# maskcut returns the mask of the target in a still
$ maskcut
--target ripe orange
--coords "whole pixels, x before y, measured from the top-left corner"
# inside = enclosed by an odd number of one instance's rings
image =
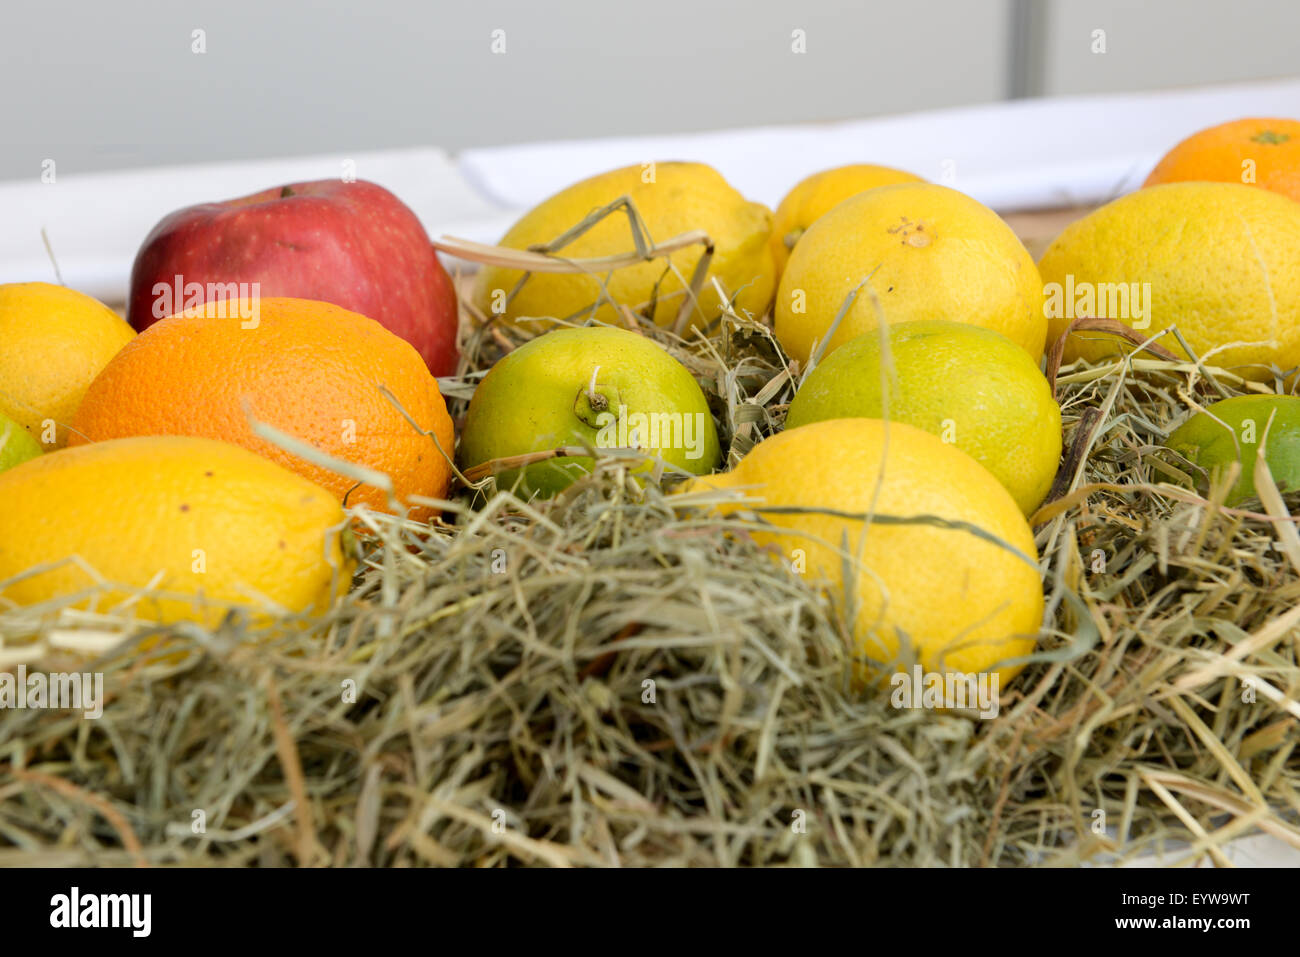
[[[290,453],[252,432],[250,417],[304,441],[334,457],[388,474],[397,497],[406,505],[410,495],[441,497],[450,485],[451,468],[442,450],[453,455],[453,427],[435,380],[414,348],[373,320],[325,302],[288,298],[210,303],[157,322],[134,339],[94,378],[73,421],[73,444],[139,435],[188,435],[232,441],[283,465],[352,503],[388,511],[388,500],[381,488],[365,484]],[[416,428],[380,390],[386,388],[420,428]],[[411,504],[411,517],[426,519],[431,509]]]
[[[1144,186],[1183,181],[1209,181],[1242,183],[1259,186],[1300,201],[1300,121],[1289,119],[1248,118],[1225,123],[1199,131],[1178,144],[1164,156],[1146,180]]]

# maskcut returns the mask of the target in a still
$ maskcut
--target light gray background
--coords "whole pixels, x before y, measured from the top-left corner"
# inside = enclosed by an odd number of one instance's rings
[[[851,2],[847,0],[457,0],[325,0],[316,3],[239,0],[73,2],[6,3],[0,25],[0,179],[38,178],[42,159],[55,158],[60,174],[136,166],[431,145],[450,149],[549,139],[680,132],[761,124],[833,120],[1038,95],[1150,89],[1300,73],[1300,3],[1289,0],[930,0]],[[206,54],[190,52],[195,28],[206,31]],[[807,53],[790,51],[794,29],[806,31]],[[1090,52],[1095,29],[1106,30],[1106,54]],[[506,54],[492,54],[492,31],[505,30]]]

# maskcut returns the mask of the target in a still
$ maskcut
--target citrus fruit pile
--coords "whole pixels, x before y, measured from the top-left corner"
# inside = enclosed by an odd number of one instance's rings
[[[453,428],[435,380],[414,348],[370,319],[321,301],[267,298],[241,306],[212,302],[155,323],[138,336],[109,308],[71,290],[37,283],[0,288],[0,323],[17,330],[3,352],[3,397],[10,413],[0,483],[0,601],[17,606],[81,607],[162,622],[191,619],[213,626],[234,609],[256,618],[325,612],[351,583],[354,562],[344,504],[400,511],[417,520],[428,517],[450,485]]]
[[[119,809],[152,862],[214,857],[271,863],[980,862],[1086,860],[1111,838],[1084,832],[1094,807],[1154,844],[1172,818],[1201,844],[1250,823],[1285,833],[1295,790],[1295,509],[1300,506],[1300,124],[1251,118],[1203,132],[1174,147],[1142,187],[1068,224],[1036,263],[1009,224],[970,195],[904,171],[861,162],[812,174],[770,212],[701,162],[649,162],[582,179],[523,214],[494,247],[427,236],[414,213],[374,184],[298,183],[171,213],[149,235],[134,263],[125,314],[66,287],[36,282],[0,286],[0,666],[93,653],[113,682],[102,725],[0,714],[24,767],[0,768],[0,817],[25,846],[114,847],[118,828],[69,820]],[[197,839],[179,819],[210,808],[223,840]],[[459,255],[476,273],[455,289],[437,256]],[[811,835],[794,832],[786,815],[807,808]]]
[[[1300,481],[1300,418],[1287,395],[1300,354],[1300,123],[1246,119],[1196,135],[1173,149],[1142,187],[1069,225],[1036,264],[1007,223],[967,194],[896,169],[859,163],[824,171],[796,184],[772,214],[702,163],[660,162],[614,170],[576,183],[524,214],[486,257],[463,306],[461,339],[494,335],[505,345],[496,363],[449,380],[458,430],[430,367],[447,368],[451,352],[427,354],[435,337],[409,309],[382,310],[386,322],[307,296],[189,296],[180,276],[163,312],[136,290],[139,335],[109,307],[66,288],[35,282],[0,287],[0,600],[10,607],[120,610],[147,620],[216,622],[235,606],[263,615],[322,614],[347,593],[356,562],[352,538],[361,511],[392,514],[414,531],[445,525],[448,500],[459,495],[478,508],[496,492],[545,507],[609,456],[624,462],[630,489],[662,484],[683,512],[703,511],[717,535],[747,534],[845,610],[860,689],[916,662],[932,672],[1013,678],[1032,654],[1044,624],[1044,585],[1031,521],[1057,483],[1063,422],[1050,379],[1062,361],[1112,362],[1156,339],[1167,353],[1222,370],[1261,394],[1205,408],[1191,405],[1168,447],[1207,495],[1231,474],[1230,506],[1252,497],[1257,460],[1284,492]],[[742,436],[725,408],[727,388],[690,365],[691,347],[721,348],[741,328],[779,347],[792,387],[789,405]],[[220,229],[255,230],[276,211],[281,228],[328,205],[333,191],[301,183],[226,203]],[[195,214],[163,220],[136,272],[168,255],[168,223],[184,222],[191,261],[206,227]],[[367,245],[366,282],[383,273],[385,259]],[[1241,431],[1260,420],[1263,451]],[[408,260],[442,275],[420,250]],[[407,297],[411,284],[394,277],[393,296]],[[219,254],[196,258],[219,269]]]

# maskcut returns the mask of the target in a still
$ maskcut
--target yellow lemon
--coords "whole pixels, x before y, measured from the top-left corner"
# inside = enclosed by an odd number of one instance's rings
[[[97,300],[65,287],[39,282],[0,285],[0,413],[15,420],[48,449],[61,448],[68,439],[67,427],[92,379],[135,334],[126,321]]]
[[[524,344],[497,362],[476,388],[468,410],[458,453],[465,470],[488,461],[559,448],[642,448],[684,471],[697,474],[710,472],[720,458],[718,438],[706,398],[690,372],[657,343],[633,332],[606,326],[552,330]],[[586,456],[564,456],[527,465],[518,488],[521,495],[552,495],[589,470],[593,460]],[[500,487],[515,487],[519,471],[509,469],[497,475]]]
[[[889,327],[887,363],[879,330],[854,339],[835,351],[807,376],[790,406],[785,426],[794,427],[826,419],[860,416],[904,422],[936,435],[972,456],[1001,482],[1026,514],[1032,513],[1048,493],[1058,468],[1062,447],[1061,413],[1043,373],[1022,348],[997,333],[966,324],[935,320],[904,323]]]
[[[165,622],[187,619],[214,625],[233,604],[254,610],[254,614],[326,610],[334,596],[348,587],[352,568],[341,546],[344,512],[335,496],[265,458],[231,444],[208,439],[172,436],[116,439],[49,453],[0,474],[0,602],[22,606],[87,593],[77,606],[106,610],[149,587],[167,594],[143,599],[133,606],[137,617]],[[109,586],[88,594],[101,579]],[[40,565],[44,571],[15,579]]]
[[[1118,320],[1149,336],[1175,325],[1193,351],[1212,365],[1235,369],[1246,377],[1265,379],[1270,362],[1284,371],[1300,365],[1300,204],[1278,193],[1235,183],[1191,182],[1148,187],[1111,202],[1067,227],[1042,256],[1040,267],[1044,284],[1044,308],[1050,319],[1050,336],[1055,342],[1074,318],[1091,316]],[[1066,361],[1082,358],[1095,361],[1134,347],[1100,332],[1081,332],[1071,335],[1065,350]],[[1175,336],[1161,336],[1158,343],[1177,353],[1183,352]]]
[[[708,276],[692,315],[692,325],[707,323],[718,316],[721,306],[711,278],[717,278],[740,310],[758,317],[768,308],[774,287],[774,267],[768,243],[772,215],[764,205],[748,202],[711,167],[700,163],[664,162],[617,169],[574,184],[528,211],[498,243],[517,250],[551,242],[584,220],[592,212],[624,196],[631,198],[653,243],[694,230],[704,230],[715,248]],[[602,299],[601,278],[614,302],[644,313],[662,327],[674,323],[703,248],[697,243],[664,257],[621,268],[601,277],[580,273],[534,273],[511,298],[522,272],[491,266],[479,271],[473,299],[484,314],[500,315],[511,321],[521,317],[594,318],[607,322],[620,319],[607,300]],[[636,251],[627,214],[617,211],[555,251],[571,258],[598,258]]]
[[[849,164],[813,174],[796,184],[782,200],[774,213],[772,234],[770,242],[778,278],[784,269],[791,250],[809,226],[839,203],[855,195],[880,186],[912,182],[925,182],[922,178],[898,169],[870,164]]]
[[[960,192],[934,184],[902,184],[875,188],[843,202],[816,221],[801,237],[783,273],[775,305],[775,335],[790,356],[806,363],[818,343],[826,338],[847,295],[863,283],[850,309],[830,339],[830,350],[884,323],[934,319],[962,322],[999,332],[1021,346],[1035,360],[1042,354],[1046,333],[1041,284],[1034,261],[1011,229],[995,213]]]
[[[996,673],[1004,683],[1024,666],[1009,662],[1034,650],[1044,605],[1033,535],[1017,504],[991,474],[963,452],[914,426],[863,418],[826,420],[790,429],[760,443],[730,473],[694,479],[687,488],[733,490],[752,498],[749,504],[724,506],[724,512],[753,507],[773,527],[754,534],[813,580],[822,580],[847,602],[850,587],[856,647],[864,659],[863,679],[911,666],[913,659],[931,673]]]

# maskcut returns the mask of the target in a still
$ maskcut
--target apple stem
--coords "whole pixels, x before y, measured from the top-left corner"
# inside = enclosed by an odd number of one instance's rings
[[[280,198],[286,198],[295,195],[291,187],[285,185],[280,192]]]

